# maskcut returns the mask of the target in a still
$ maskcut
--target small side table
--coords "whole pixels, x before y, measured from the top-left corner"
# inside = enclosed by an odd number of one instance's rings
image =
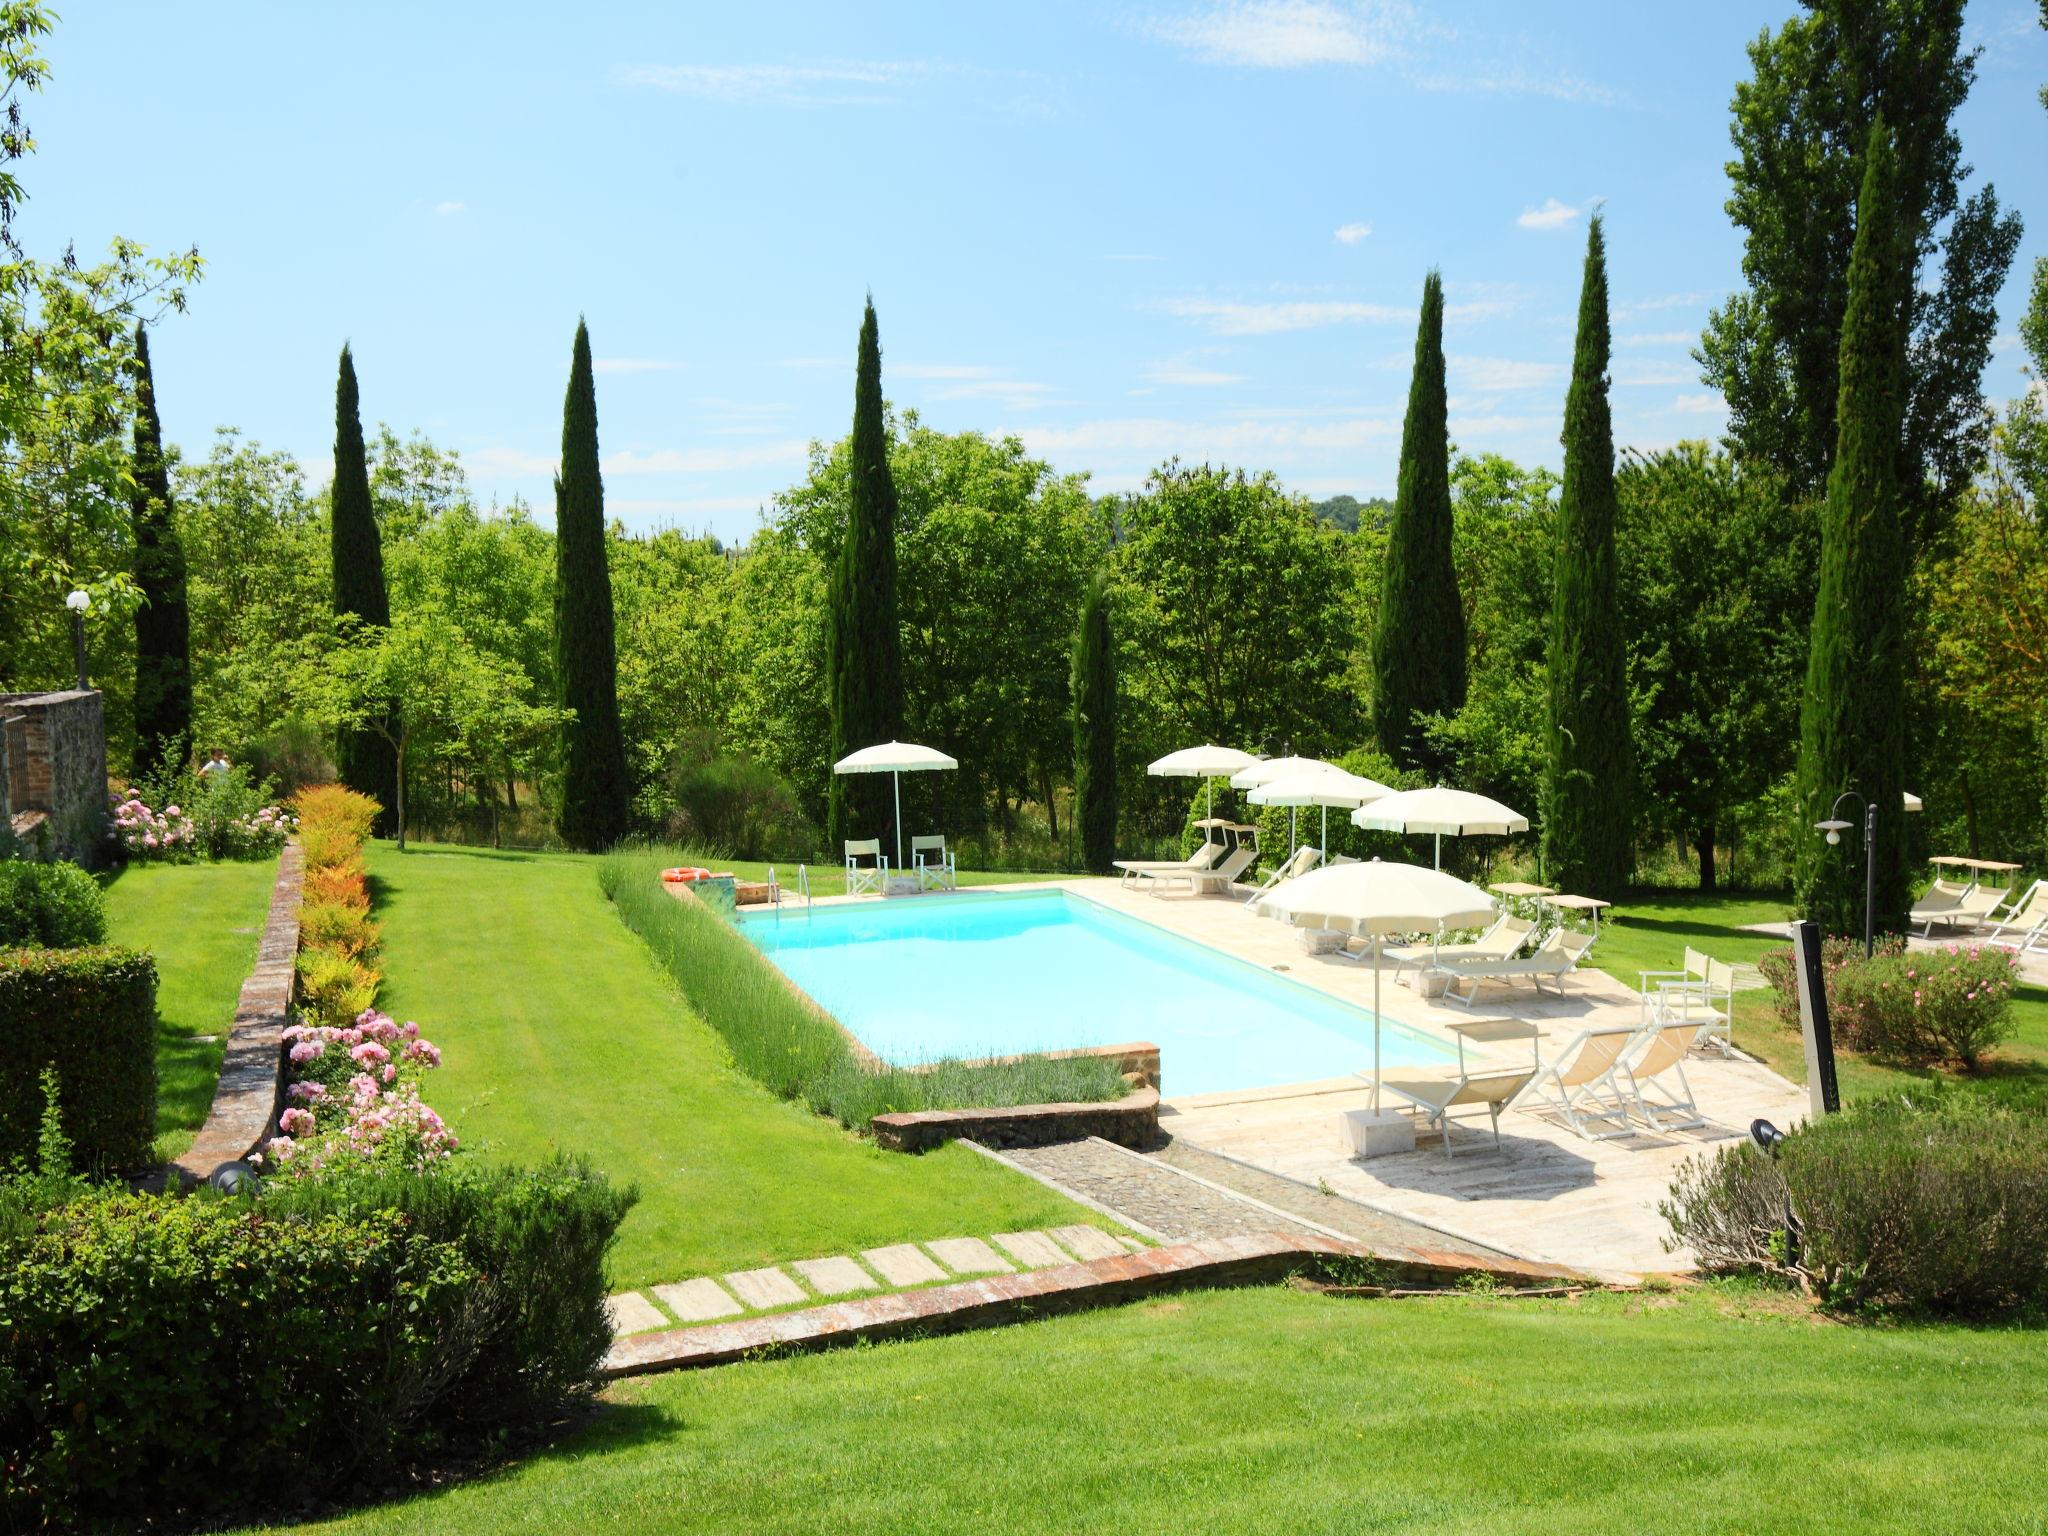
[[[1543,1031],[1536,1025],[1527,1021],[1504,1017],[1466,1019],[1449,1023],[1446,1027],[1458,1037],[1460,1074],[1467,1072],[1464,1049],[1467,1040],[1477,1044],[1489,1044],[1517,1040],[1529,1040],[1532,1053],[1532,1064],[1540,1066],[1540,1054],[1537,1045]]]

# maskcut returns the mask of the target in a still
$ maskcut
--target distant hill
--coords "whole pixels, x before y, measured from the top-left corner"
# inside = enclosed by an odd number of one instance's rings
[[[1312,504],[1312,509],[1317,516],[1347,534],[1357,532],[1362,516],[1370,527],[1384,524],[1392,509],[1392,503],[1384,498],[1373,498],[1363,502],[1348,494],[1340,494]]]

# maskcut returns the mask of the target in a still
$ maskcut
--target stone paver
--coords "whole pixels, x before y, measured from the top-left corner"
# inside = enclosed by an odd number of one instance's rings
[[[773,1266],[746,1271],[728,1273],[724,1277],[725,1285],[749,1307],[760,1310],[793,1304],[809,1299],[801,1287],[780,1269]]]
[[[1072,1262],[1071,1256],[1061,1249],[1042,1230],[995,1234],[991,1241],[1024,1269],[1039,1268]]]
[[[703,1277],[676,1284],[657,1285],[652,1288],[653,1293],[677,1318],[686,1323],[709,1321],[742,1313],[746,1309],[712,1278]]]
[[[629,1292],[609,1297],[606,1306],[614,1334],[623,1335],[666,1328],[669,1322],[651,1303],[639,1294]]]
[[[877,1288],[878,1281],[852,1259],[842,1255],[827,1258],[799,1261],[791,1266],[814,1291],[824,1297]]]
[[[1137,1239],[1132,1237],[1119,1235],[1117,1241],[1124,1247],[1127,1252],[1135,1253],[1144,1251],[1146,1245]]]
[[[863,1251],[862,1258],[892,1286],[910,1286],[948,1278],[945,1272],[914,1244],[900,1244]]]
[[[1169,1242],[1257,1232],[1309,1230],[1226,1191],[1211,1188],[1151,1159],[1094,1139],[1004,1150],[1001,1157]],[[1080,1258],[1100,1256],[1092,1249]]]
[[[980,1238],[966,1237],[932,1241],[927,1246],[939,1261],[957,1273],[963,1275],[1012,1272],[1013,1266]]]
[[[1095,1227],[1083,1224],[1076,1224],[1052,1229],[1050,1234],[1084,1261],[1124,1256],[1124,1249],[1114,1238]]]

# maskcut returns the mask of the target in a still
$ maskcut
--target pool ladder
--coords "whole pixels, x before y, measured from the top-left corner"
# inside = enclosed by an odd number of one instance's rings
[[[800,862],[797,867],[796,880],[797,893],[801,896],[804,909],[808,913],[812,900],[809,884],[807,866]],[[777,877],[775,867],[771,864],[768,868],[768,880],[775,893],[775,907],[779,917],[783,904],[783,888]]]

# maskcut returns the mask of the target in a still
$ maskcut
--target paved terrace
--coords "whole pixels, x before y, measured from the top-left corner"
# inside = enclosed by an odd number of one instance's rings
[[[1463,1109],[1453,1119],[1451,1158],[1435,1135],[1419,1139],[1416,1152],[1366,1160],[1353,1159],[1340,1133],[1339,1112],[1369,1107],[1370,1087],[1352,1078],[1247,1092],[1173,1097],[1173,1061],[1164,1057],[1161,1127],[1180,1142],[1526,1258],[1596,1270],[1656,1271],[1689,1267],[1690,1256],[1663,1248],[1667,1229],[1656,1208],[1677,1166],[1690,1155],[1743,1138],[1752,1119],[1762,1116],[1783,1125],[1804,1116],[1805,1093],[1769,1069],[1747,1059],[1696,1055],[1685,1067],[1707,1124],[1698,1130],[1591,1142],[1546,1115],[1512,1110],[1501,1118],[1501,1150],[1494,1149],[1483,1110]],[[1304,952],[1298,930],[1247,914],[1239,898],[1156,895],[1103,879],[1064,883],[1075,894],[1293,978],[1369,1011],[1373,981],[1369,965]],[[1638,1020],[1638,994],[1602,972],[1583,968],[1566,982],[1564,997],[1538,996],[1530,986],[1487,985],[1474,1009],[1426,998],[1383,975],[1381,1005],[1385,1017],[1452,1040],[1443,1027],[1475,1016],[1515,1016],[1543,1029],[1538,1045],[1547,1059],[1582,1028]],[[1508,1068],[1530,1061],[1527,1042],[1467,1050],[1468,1062],[1489,1058]]]

